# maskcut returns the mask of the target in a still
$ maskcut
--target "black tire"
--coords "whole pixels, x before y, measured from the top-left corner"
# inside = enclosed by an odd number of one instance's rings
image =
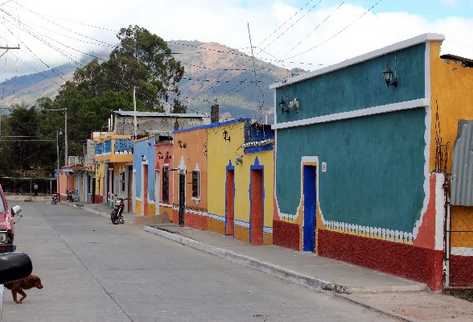
[[[112,224],[117,225],[118,223],[118,219],[116,215],[116,211],[114,209],[111,214],[111,220]]]

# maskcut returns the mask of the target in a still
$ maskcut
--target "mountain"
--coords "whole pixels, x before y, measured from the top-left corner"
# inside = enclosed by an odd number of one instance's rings
[[[261,116],[265,111],[270,111],[273,103],[273,94],[268,85],[300,71],[291,71],[260,60],[255,59],[256,79],[253,70],[253,62],[251,57],[240,51],[217,43],[207,43],[196,41],[169,41],[168,45],[175,54],[175,58],[181,62],[185,68],[185,74],[180,84],[183,99],[190,111],[209,112],[209,106],[217,100],[223,113],[229,113],[236,117],[242,116],[253,117]],[[66,64],[52,70],[16,77],[0,83],[0,107],[7,107],[16,103],[33,104],[38,98],[46,96],[51,97],[56,95],[61,84],[66,80],[72,78],[75,66],[71,64]],[[88,62],[84,59],[83,64]]]
[[[60,86],[64,81],[63,79],[68,80],[72,78],[75,67],[73,64],[65,64],[58,67],[41,72],[14,77],[1,83],[0,84],[0,108],[4,108],[9,107],[14,104],[22,104],[31,105],[38,99],[42,97],[52,97],[56,95]]]

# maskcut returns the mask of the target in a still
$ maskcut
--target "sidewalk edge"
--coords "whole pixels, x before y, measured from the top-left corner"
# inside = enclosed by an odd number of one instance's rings
[[[277,278],[320,292],[328,292],[338,298],[363,307],[373,311],[395,319],[400,321],[409,322],[417,322],[414,320],[410,320],[398,315],[350,298],[346,287],[299,273],[286,268],[228,250],[209,245],[178,234],[159,229],[149,226],[145,226],[144,231],[158,236],[205,253],[216,256],[270,275]]]

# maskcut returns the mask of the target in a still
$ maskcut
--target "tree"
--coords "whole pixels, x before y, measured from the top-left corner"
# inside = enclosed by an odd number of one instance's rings
[[[119,108],[126,110],[133,107],[133,87],[136,86],[137,109],[141,111],[164,111],[164,106],[168,101],[172,102],[172,110],[182,113],[186,112],[186,107],[180,102],[180,92],[178,84],[184,73],[184,69],[179,62],[174,59],[171,51],[163,39],[145,29],[138,26],[132,26],[121,29],[117,36],[120,41],[119,45],[112,51],[107,61],[101,63],[96,59],[85,66],[76,70],[72,80],[65,83],[52,103],[44,99],[36,104],[48,108],[68,108],[70,147],[70,154],[80,154],[82,150],[82,144],[92,131],[103,129],[111,112]],[[45,126],[51,132],[58,124],[57,115],[41,116],[42,121],[50,125]]]

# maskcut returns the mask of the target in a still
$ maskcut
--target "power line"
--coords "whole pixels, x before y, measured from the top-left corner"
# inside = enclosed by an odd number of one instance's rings
[[[0,7],[0,11],[7,15],[15,22],[17,21],[17,28],[18,28],[24,32],[28,33],[31,36],[44,44],[49,48],[54,50],[70,60],[73,63],[79,66],[80,66],[80,63],[73,57],[67,53],[60,49],[56,47],[33,32],[29,30],[27,25],[22,22],[18,19],[14,18],[12,14],[5,10],[1,8]],[[25,26],[22,29],[21,25]]]
[[[45,16],[50,18],[53,19],[61,20],[69,22],[70,24],[74,24],[83,26],[94,29],[116,33],[119,31],[105,26],[99,26],[94,24],[86,23],[78,21],[67,20],[61,17],[60,17],[49,15],[42,14],[36,11],[35,12],[36,14]],[[16,6],[25,7],[18,2],[19,1],[13,0],[9,0],[5,3],[11,2],[15,2]],[[30,11],[34,11],[35,10],[29,9]],[[4,4],[0,4],[1,7]]]
[[[26,7],[18,2],[18,1],[14,0],[15,4],[20,7],[41,18],[49,23],[59,27],[69,32],[79,36],[96,42],[109,47],[115,47],[115,45],[111,43],[105,41],[99,40],[84,34],[77,32],[74,30],[68,27],[58,23],[50,19],[44,15],[27,7]]]
[[[58,76],[65,82],[66,82],[66,80],[63,75],[57,72],[56,72],[55,68],[53,68],[39,56],[25,43],[23,41],[19,40],[22,45],[35,57],[45,66],[52,71]],[[15,37],[14,33],[11,30],[8,26],[7,27],[4,20],[0,20],[0,22],[7,30],[13,37]]]
[[[43,39],[41,39],[41,36],[49,39],[52,41],[57,43],[62,46],[71,50],[79,53],[83,55],[91,57],[96,59],[103,60],[102,58],[92,54],[83,51],[68,45],[47,35],[35,33],[32,30],[33,28],[19,19],[17,18],[13,20],[15,21],[20,27],[20,25],[24,26],[24,30],[32,36],[41,41],[47,45],[51,46],[53,46],[49,44]],[[60,53],[67,56],[68,57],[72,60],[74,60],[72,57],[66,54],[61,51]],[[5,13],[8,14],[8,12],[7,11],[0,8],[0,12],[1,11]],[[53,47],[51,47],[57,51],[59,51],[59,50]],[[13,17],[10,13],[9,16],[13,19]],[[76,64],[81,65],[76,60]],[[29,30],[25,29],[28,28]]]
[[[288,50],[286,55],[288,54],[297,48],[308,38],[316,31],[333,16],[334,16],[339,9],[344,5],[346,1],[344,0],[345,1],[341,1],[331,14],[329,14],[318,24],[303,38],[290,49]]]
[[[309,8],[305,14],[300,17],[294,22],[290,25],[284,30],[271,42],[264,46],[264,47],[260,45],[263,49],[265,49],[272,45],[272,44],[278,40],[284,35],[291,29],[296,25],[304,18],[324,0],[320,0],[314,4]]]
[[[270,39],[272,36],[278,32],[288,23],[294,18],[296,17],[310,5],[314,0],[308,0],[305,4],[296,11],[291,17],[287,19],[277,27],[267,36],[260,42],[259,46],[261,46],[266,43],[266,41]]]
[[[365,16],[375,8],[382,2],[385,0],[378,0],[370,7],[359,16],[334,34],[328,38],[321,42],[311,47],[310,48],[299,53],[289,57],[286,59],[292,59],[296,57],[300,56],[314,50],[318,48],[337,37],[348,29]]]

